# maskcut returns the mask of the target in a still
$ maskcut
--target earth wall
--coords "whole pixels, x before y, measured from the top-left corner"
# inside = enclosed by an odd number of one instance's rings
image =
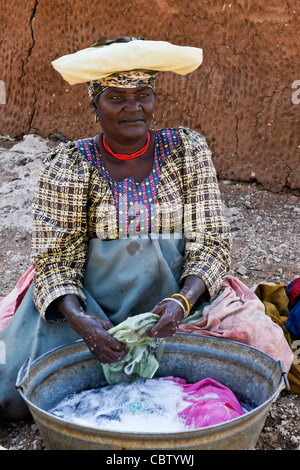
[[[112,38],[120,35],[165,40],[180,45],[196,46],[203,49],[203,64],[198,70],[184,77],[167,73],[161,74],[157,80],[158,103],[152,127],[176,127],[180,125],[192,128],[204,135],[212,151],[214,164],[220,177],[231,180],[257,182],[264,188],[275,192],[300,189],[300,76],[299,55],[300,33],[299,0],[233,0],[229,1],[195,0],[90,0],[28,0],[24,2],[13,0],[1,0],[0,65],[0,134],[20,137],[25,134],[37,134],[44,137],[63,136],[70,140],[93,136],[100,131],[94,122],[85,85],[69,86],[51,66],[51,61],[61,56],[92,45],[102,34]]]

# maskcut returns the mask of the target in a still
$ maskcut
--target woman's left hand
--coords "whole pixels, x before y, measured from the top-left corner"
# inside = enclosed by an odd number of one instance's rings
[[[175,334],[178,328],[184,317],[184,310],[178,303],[173,301],[169,299],[165,299],[155,306],[151,313],[157,314],[161,317],[155,326],[149,331],[148,336],[156,338],[164,338],[172,336]]]
[[[186,311],[187,306],[186,304],[187,301],[190,310],[198,299],[206,292],[206,286],[202,279],[195,275],[190,275],[185,278],[183,287],[180,291],[179,295],[174,294],[177,299],[169,298],[164,299],[153,308],[152,312],[161,316],[161,317],[155,326],[150,330],[148,334],[150,337],[163,338],[173,336],[176,332],[180,324],[189,312]],[[186,300],[186,302],[182,299],[183,296]]]

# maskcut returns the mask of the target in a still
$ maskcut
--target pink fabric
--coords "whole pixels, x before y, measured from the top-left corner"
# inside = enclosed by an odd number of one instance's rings
[[[25,295],[33,280],[34,274],[34,268],[32,265],[22,276],[17,283],[15,287],[6,297],[0,298],[0,332],[4,330],[7,325],[21,303]]]
[[[186,384],[185,379],[177,378],[167,378],[163,380],[170,380],[174,382],[184,390],[184,400],[187,404],[186,408],[177,414],[183,421],[185,425],[191,429],[195,429],[219,424],[241,416],[245,413],[236,397],[231,390],[213,379],[207,378],[193,384]]]
[[[239,280],[231,276],[227,276],[222,285],[220,294],[205,312],[203,318],[192,324],[183,324],[178,327],[180,332],[192,333],[216,337],[236,341],[251,346],[269,355],[277,361],[282,360],[287,374],[293,361],[293,353],[286,340],[282,330],[279,325],[275,324],[270,317],[265,314],[265,309],[264,305],[252,291]]]

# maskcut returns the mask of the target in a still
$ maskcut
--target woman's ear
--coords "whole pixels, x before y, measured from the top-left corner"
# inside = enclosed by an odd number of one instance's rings
[[[90,102],[90,106],[92,110],[92,111],[94,114],[94,118],[95,122],[98,122],[98,112],[97,105],[94,99]]]
[[[91,108],[93,113],[96,114],[97,114],[97,107],[95,101],[93,100],[95,99],[91,100],[90,105]]]

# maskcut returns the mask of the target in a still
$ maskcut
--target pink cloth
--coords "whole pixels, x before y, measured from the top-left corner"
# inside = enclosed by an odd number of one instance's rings
[[[186,384],[186,380],[176,377],[163,379],[173,381],[184,390],[184,400],[187,404],[186,408],[178,412],[178,416],[182,419],[185,425],[191,429],[195,429],[219,424],[244,415],[245,413],[236,397],[230,389],[213,379],[207,378],[193,384]]]
[[[293,353],[286,340],[282,330],[279,325],[275,324],[270,317],[265,314],[265,309],[264,305],[252,291],[239,280],[231,276],[227,276],[224,281],[221,288],[220,295],[205,309],[203,318],[192,324],[183,324],[179,326],[178,332],[193,333],[221,338],[236,341],[253,347],[269,355],[277,361],[282,360],[287,374],[293,361]]]
[[[25,295],[33,280],[34,274],[34,268],[32,265],[22,276],[17,283],[15,287],[6,297],[0,298],[0,332],[3,331],[18,308],[22,301]]]

